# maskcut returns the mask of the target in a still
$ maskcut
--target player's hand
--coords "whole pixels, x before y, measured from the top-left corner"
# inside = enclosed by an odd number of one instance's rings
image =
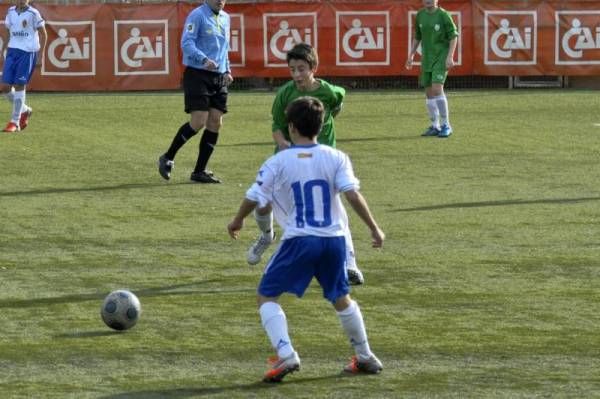
[[[385,235],[381,229],[377,228],[371,232],[372,240],[372,247],[375,248],[381,248],[385,239]]]
[[[227,227],[228,233],[230,237],[236,240],[239,236],[239,232],[243,227],[244,224],[243,220],[238,220],[234,219],[229,223]]]
[[[228,86],[232,83],[233,83],[234,79],[233,77],[230,73],[226,73],[224,76],[224,83],[227,87]]]
[[[211,59],[207,59],[204,63],[203,65],[205,69],[212,71],[218,69],[218,65],[215,61]]]
[[[413,64],[413,60],[412,57],[409,57],[406,62],[405,67],[408,70],[412,69]]]
[[[446,60],[446,68],[449,69],[453,68],[456,64],[453,59],[454,58],[448,57]]]

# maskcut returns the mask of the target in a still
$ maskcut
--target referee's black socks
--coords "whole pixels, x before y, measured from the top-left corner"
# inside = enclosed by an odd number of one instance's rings
[[[194,173],[199,173],[205,171],[206,167],[216,145],[218,138],[218,132],[214,132],[207,129],[205,129],[201,138],[199,148],[199,154]]]
[[[168,150],[165,155],[168,159],[173,160],[176,154],[181,147],[191,138],[197,134],[197,133],[190,125],[188,121],[180,127],[171,144]]]

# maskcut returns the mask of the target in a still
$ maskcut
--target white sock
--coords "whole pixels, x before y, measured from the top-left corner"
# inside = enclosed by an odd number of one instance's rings
[[[426,101],[426,105],[430,121],[432,126],[438,129],[440,128],[438,117],[439,119],[439,112],[437,104],[435,98],[427,98]]]
[[[273,214],[274,213],[270,212],[265,215],[259,215],[255,209],[254,213],[254,217],[256,221],[257,225],[259,229],[264,235],[269,237],[273,240]]]
[[[345,238],[346,254],[346,264],[348,269],[352,269],[354,270],[358,269],[355,256],[353,243],[351,233],[349,228],[347,229],[346,230]]]
[[[12,112],[11,121],[17,124],[18,124],[20,119],[21,109],[24,103],[25,96],[25,92],[23,91],[15,91],[14,95],[13,104],[13,108]]]
[[[11,90],[5,94],[6,99],[11,103],[14,101],[14,95],[15,91],[14,87],[11,87]]]
[[[274,302],[265,302],[259,309],[262,324],[271,342],[272,347],[276,350],[279,357],[282,358],[288,358],[294,351],[288,333],[288,327],[286,317],[280,305]]]
[[[440,123],[443,125],[449,125],[449,112],[447,99],[444,93],[441,95],[434,98],[434,99],[438,109],[440,118]]]
[[[364,360],[370,358],[373,354],[370,349],[367,338],[366,330],[363,319],[362,314],[358,305],[355,301],[351,301],[350,306],[341,312],[336,312],[339,318],[342,326],[352,345],[359,359]]]

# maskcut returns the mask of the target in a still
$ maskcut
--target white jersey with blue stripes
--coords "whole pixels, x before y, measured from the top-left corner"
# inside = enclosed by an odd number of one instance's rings
[[[355,177],[350,160],[347,155],[340,151],[324,145],[317,144],[305,146],[293,146],[272,156],[260,168],[255,182],[246,193],[246,198],[259,203],[262,208],[271,202],[277,223],[284,229],[283,240],[300,236],[319,236],[323,237],[342,236],[348,227],[347,215],[340,197],[341,192],[359,189],[359,180]]]
[[[19,49],[28,52],[36,52],[40,50],[40,41],[38,29],[44,26],[45,22],[38,10],[29,5],[24,11],[18,12],[15,6],[11,6],[8,11],[5,20],[5,26],[10,32],[9,42],[7,47]]]

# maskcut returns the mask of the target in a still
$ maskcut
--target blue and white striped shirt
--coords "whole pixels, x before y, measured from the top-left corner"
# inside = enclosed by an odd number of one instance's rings
[[[228,53],[229,47],[230,25],[230,18],[228,14],[222,10],[216,15],[206,3],[192,11],[186,19],[181,40],[181,46],[183,53],[183,64],[198,69],[206,69],[203,65],[207,58],[215,61],[218,65],[217,71],[221,73],[230,72]]]

